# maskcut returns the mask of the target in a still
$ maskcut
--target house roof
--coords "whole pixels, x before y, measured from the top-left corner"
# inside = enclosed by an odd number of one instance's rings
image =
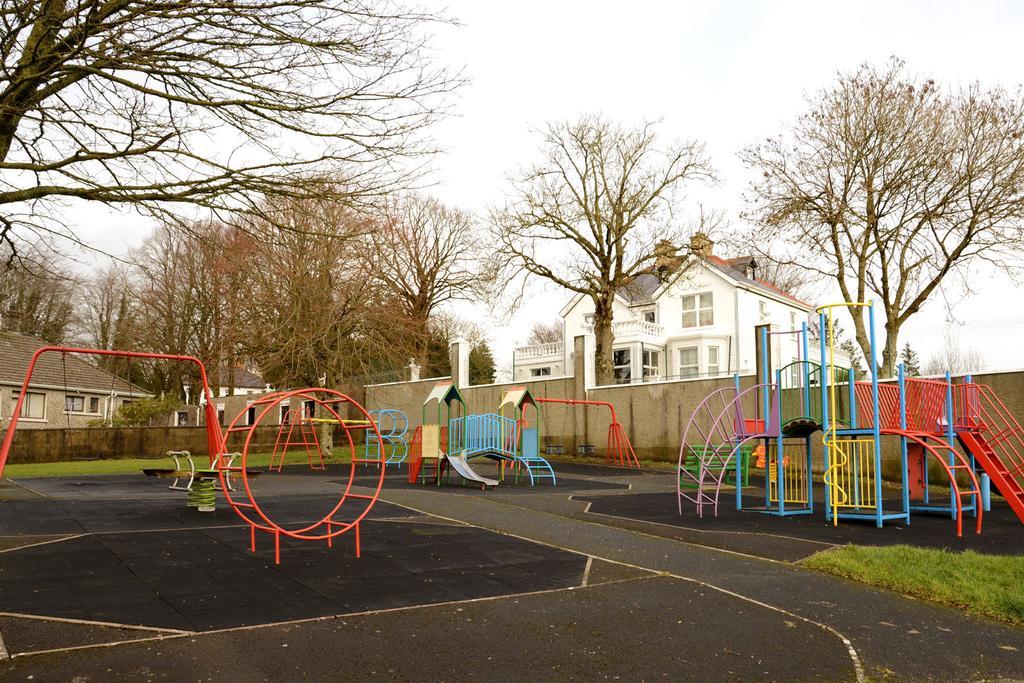
[[[664,258],[657,266],[650,266],[638,275],[625,287],[619,289],[616,296],[628,305],[633,306],[653,302],[674,278],[659,277],[655,270],[659,267],[669,274],[676,273],[688,259],[684,255]],[[741,285],[780,298],[807,310],[813,309],[812,305],[773,285],[759,279],[747,276],[744,271],[755,261],[753,256],[744,256],[726,259],[713,255],[703,260],[720,273]],[[559,311],[562,318],[583,298],[583,294],[577,294]]]
[[[233,386],[236,388],[264,388],[267,384],[263,377],[244,368],[236,367],[234,370],[234,381]],[[228,386],[229,376],[229,368],[221,368],[220,373],[220,381],[219,386],[225,387]]]
[[[123,394],[149,395],[150,391],[126,381],[88,362],[81,354],[62,354],[54,352],[41,355],[35,365],[30,386],[66,387],[73,390],[107,393],[114,391]],[[13,333],[0,333],[0,384],[20,386],[31,358],[37,349],[51,345],[40,338]]]
[[[707,260],[725,271],[728,276],[742,283],[765,292],[779,296],[808,309],[812,308],[811,305],[777,287],[759,279],[748,277],[741,269],[753,261],[753,257],[748,256],[730,259],[725,259],[712,255]]]
[[[627,300],[630,305],[649,303],[653,301],[654,294],[657,292],[661,285],[661,280],[654,274],[649,272],[645,272],[638,275],[626,286],[621,290],[623,297]]]

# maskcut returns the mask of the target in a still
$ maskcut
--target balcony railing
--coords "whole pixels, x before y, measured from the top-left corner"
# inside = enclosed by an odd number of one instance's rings
[[[612,322],[612,330],[613,334],[616,338],[634,335],[643,335],[653,337],[663,337],[665,333],[663,325],[642,320],[627,320],[629,321]],[[586,325],[585,327],[588,332],[593,332],[593,325]]]
[[[563,353],[563,342],[549,343],[518,347],[514,350],[517,360],[526,360],[538,358],[545,358],[555,356],[561,356]]]

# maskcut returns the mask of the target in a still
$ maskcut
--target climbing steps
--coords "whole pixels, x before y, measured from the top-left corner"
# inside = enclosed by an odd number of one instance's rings
[[[973,383],[965,383],[954,386],[954,422],[957,438],[965,450],[969,452],[979,466],[986,472],[1018,518],[1024,523],[1024,430],[993,390],[989,386]]]

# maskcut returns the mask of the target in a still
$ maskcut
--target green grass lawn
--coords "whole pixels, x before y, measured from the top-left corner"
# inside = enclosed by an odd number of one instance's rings
[[[803,562],[807,567],[902,593],[906,595],[943,604],[1017,625],[1024,625],[1024,557],[983,555],[972,551],[956,552],[899,545],[886,547],[866,547],[853,545],[834,549],[816,555]]]
[[[135,458],[100,460],[63,461],[47,463],[15,464],[6,465],[3,476],[10,478],[57,477],[72,476],[140,473],[142,469],[154,468],[173,468],[173,461],[168,457],[163,458]],[[247,460],[247,466],[254,468],[266,467],[269,463],[271,453],[251,453]],[[329,464],[348,463],[349,459],[347,448],[343,451],[339,449],[330,454],[325,454],[325,461]],[[285,465],[295,465],[307,463],[306,455],[300,451],[291,451],[286,459]],[[204,456],[197,456],[195,461],[198,468],[207,462]]]

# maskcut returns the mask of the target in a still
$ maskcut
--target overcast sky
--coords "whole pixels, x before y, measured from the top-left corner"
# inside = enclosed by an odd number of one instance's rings
[[[865,61],[880,65],[893,54],[907,61],[910,72],[952,85],[973,81],[1015,87],[1024,79],[1024,3],[1018,2],[716,2],[604,2],[519,0],[511,4],[462,0],[447,4],[448,12],[463,25],[437,32],[434,58],[451,65],[464,65],[470,81],[455,101],[456,116],[435,128],[435,139],[447,152],[436,160],[432,192],[446,201],[483,214],[507,189],[506,174],[533,159],[539,144],[533,129],[547,122],[597,111],[625,123],[659,119],[662,138],[697,138],[703,140],[724,180],[716,189],[690,191],[690,200],[724,212],[736,227],[748,176],[736,160],[737,149],[776,132],[804,109],[804,95],[831,84],[837,71],[849,71]],[[963,342],[985,350],[990,368],[1024,366],[1017,352],[1024,319],[1020,290],[1004,276],[984,271],[972,279],[977,293],[953,308]],[[491,338],[499,366],[510,364],[512,346],[524,342],[532,321],[554,319],[569,295],[549,289],[538,293],[508,324],[493,324]],[[131,215],[112,216],[98,210],[82,215],[82,235],[105,249],[121,250],[142,238],[141,219]],[[906,327],[904,335],[925,359],[938,344],[948,321],[946,306],[938,300]],[[484,307],[461,307],[460,312],[483,322],[489,318]]]

